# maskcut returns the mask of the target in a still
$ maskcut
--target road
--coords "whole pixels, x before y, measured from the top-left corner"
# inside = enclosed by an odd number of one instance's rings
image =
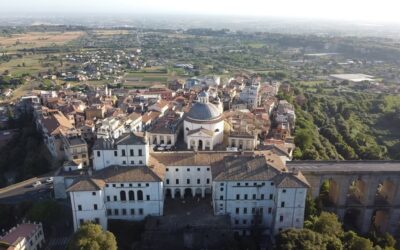
[[[47,176],[42,177],[37,177],[26,180],[22,182],[11,185],[0,190],[0,203],[4,203],[11,204],[18,203],[24,201],[29,201],[46,199],[52,196],[53,187],[53,183],[46,183]],[[37,181],[41,181],[43,183],[36,187],[32,185]]]

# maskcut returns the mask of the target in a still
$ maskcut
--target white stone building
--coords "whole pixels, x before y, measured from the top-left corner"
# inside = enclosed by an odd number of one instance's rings
[[[252,109],[253,109],[259,106],[260,105],[260,101],[261,99],[259,94],[260,88],[260,84],[258,83],[253,83],[249,85],[246,85],[240,93],[240,100],[244,101],[247,105],[247,108]]]
[[[105,139],[103,138],[97,139],[93,147],[93,170],[99,170],[112,165],[131,166],[143,166],[148,164],[149,156],[149,146],[146,135],[142,133],[124,133],[117,140],[109,139]]]
[[[198,102],[194,103],[184,119],[184,140],[187,145],[187,149],[204,150],[213,150],[216,145],[222,143],[224,134],[224,121],[221,110],[218,107],[211,103],[209,103],[209,96],[207,92],[204,91],[198,94]]]

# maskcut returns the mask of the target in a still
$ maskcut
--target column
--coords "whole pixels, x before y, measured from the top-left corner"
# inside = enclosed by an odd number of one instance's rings
[[[172,199],[175,199],[175,190],[172,190],[171,188],[171,195]]]
[[[204,197],[205,199],[205,188],[200,189],[202,190],[202,194],[201,194],[203,199]]]
[[[185,191],[184,188],[180,188],[180,195],[181,197],[179,198],[184,199],[185,192],[183,191]]]
[[[342,179],[337,181],[337,185],[339,186],[337,192],[338,190],[338,194],[336,194],[336,206],[344,206],[346,205],[347,195],[350,185],[351,180],[348,178],[344,178]]]
[[[371,223],[371,221],[373,213],[373,209],[371,208],[364,208],[361,213],[360,225],[360,229],[361,233],[366,233],[369,231]]]

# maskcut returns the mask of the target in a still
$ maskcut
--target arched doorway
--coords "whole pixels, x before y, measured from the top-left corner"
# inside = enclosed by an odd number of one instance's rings
[[[201,150],[203,149],[203,141],[202,140],[198,140],[198,149]]]
[[[192,189],[190,188],[185,188],[184,193],[184,198],[189,198],[193,197]]]
[[[167,188],[165,193],[165,197],[167,198],[171,198],[172,196],[172,194],[171,189]]]
[[[360,219],[361,211],[357,209],[347,209],[345,213],[343,221],[343,225],[347,231],[348,230],[359,231],[360,229]]]
[[[201,197],[202,196],[202,192],[201,188],[196,188],[195,193],[195,194],[197,197]]]
[[[175,197],[178,198],[182,197],[181,196],[181,193],[179,188],[177,188],[176,190],[175,188],[174,194],[175,192]]]

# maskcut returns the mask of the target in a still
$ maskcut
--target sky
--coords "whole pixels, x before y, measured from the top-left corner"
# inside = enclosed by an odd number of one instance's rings
[[[319,19],[329,19],[346,21],[359,20],[374,22],[393,22],[400,23],[400,0],[194,0],[85,0],[0,0],[0,13],[8,14],[45,13],[122,13],[165,14],[204,15],[243,16],[266,17],[285,17]]]

